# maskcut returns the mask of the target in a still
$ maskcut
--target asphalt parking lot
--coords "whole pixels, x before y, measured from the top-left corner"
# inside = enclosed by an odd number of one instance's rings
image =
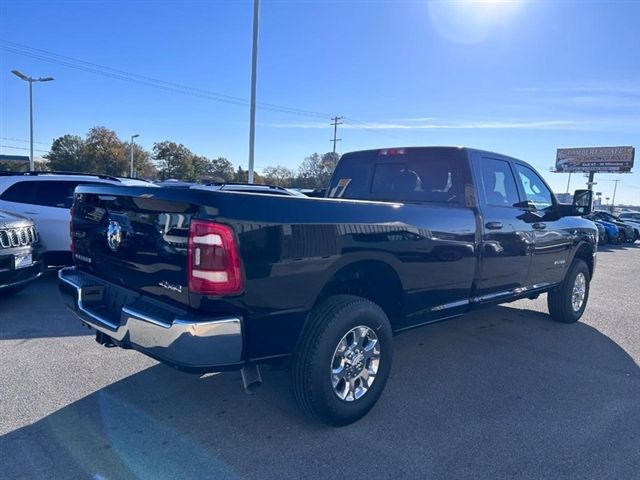
[[[396,357],[390,381],[378,405],[362,421],[338,430],[314,424],[299,413],[289,388],[286,371],[263,371],[264,387],[257,396],[244,395],[238,372],[198,377],[180,373],[132,351],[104,348],[64,309],[58,297],[55,276],[48,275],[14,297],[0,299],[0,478],[73,479],[163,479],[404,478],[437,479],[638,478],[640,463],[640,245],[601,249],[586,316],[576,325],[559,325],[546,316],[546,297],[488,309],[454,320],[405,333],[395,339]]]

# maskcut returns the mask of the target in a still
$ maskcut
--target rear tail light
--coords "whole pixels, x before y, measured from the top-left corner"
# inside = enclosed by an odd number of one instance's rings
[[[73,222],[74,212],[74,207],[72,206],[70,210],[70,222],[69,226],[70,240],[70,249],[72,256],[74,253],[74,226]]]
[[[188,242],[189,290],[195,293],[207,295],[236,295],[243,292],[243,282],[237,245],[233,231],[230,227],[208,221],[192,220],[190,225]]]

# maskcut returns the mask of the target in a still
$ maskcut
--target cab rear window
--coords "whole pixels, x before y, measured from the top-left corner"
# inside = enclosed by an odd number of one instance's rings
[[[419,150],[393,155],[376,152],[361,152],[344,156],[336,169],[329,192],[329,197],[368,200],[408,202],[430,202],[447,204],[460,202],[460,181],[458,168],[459,156],[456,151],[428,150]]]

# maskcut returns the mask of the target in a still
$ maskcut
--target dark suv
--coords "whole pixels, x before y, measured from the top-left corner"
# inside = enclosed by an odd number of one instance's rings
[[[36,227],[32,220],[6,212],[0,210],[0,294],[14,293],[25,287],[27,283],[37,278],[43,273],[44,267],[42,259],[43,248],[40,244]]]

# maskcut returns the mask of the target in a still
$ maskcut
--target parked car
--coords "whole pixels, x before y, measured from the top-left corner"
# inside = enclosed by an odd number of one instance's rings
[[[192,186],[193,189],[200,189],[212,191],[239,192],[265,194],[306,197],[306,195],[295,189],[289,189],[282,187],[273,185],[263,184],[235,183],[230,182],[226,183],[212,183]]]
[[[608,243],[607,234],[605,227],[599,222],[594,222],[598,230],[598,242],[600,245]]]
[[[40,244],[36,227],[32,220],[12,214],[8,212],[0,211],[0,295],[16,293],[41,275],[44,268],[42,258],[43,248]]]
[[[585,218],[592,221],[597,225],[599,225],[603,227],[605,231],[605,237],[603,242],[600,243],[604,244],[615,244],[620,243],[620,231],[618,227],[614,224],[609,222],[603,221],[593,216],[593,214],[589,214],[584,217]]]
[[[626,221],[624,222],[632,221],[638,223],[640,222],[640,212],[626,211],[622,212],[619,216],[620,219]]]
[[[195,182],[191,182],[174,179],[168,179],[161,182],[156,182],[156,185],[160,187],[177,188],[188,188],[192,186],[199,185]]]
[[[258,365],[289,362],[295,394],[302,408],[330,425],[344,425],[358,420],[373,407],[385,387],[393,361],[392,335],[411,328],[459,316],[474,308],[547,294],[550,317],[565,324],[578,321],[585,309],[596,264],[597,226],[580,216],[589,214],[592,191],[576,191],[573,205],[559,204],[541,176],[525,162],[494,153],[455,147],[431,147],[374,150],[344,154],[336,168],[325,199],[201,188],[177,189],[123,188],[108,184],[77,187],[71,224],[76,266],[59,271],[59,286],[66,304],[87,325],[96,329],[96,340],[103,345],[132,348],[189,373],[240,369],[245,387],[250,392],[261,382]]]
[[[631,224],[624,221],[610,213],[602,210],[592,212],[592,217],[595,219],[605,221],[616,225],[620,231],[620,243],[634,243],[640,236],[640,228],[635,227]]]
[[[46,265],[51,266],[68,265],[72,263],[70,249],[69,226],[69,210],[72,204],[74,188],[81,184],[108,184],[134,186],[151,186],[148,182],[139,180],[102,175],[93,175],[65,172],[28,172],[24,173],[16,173],[0,177],[0,209],[21,215],[34,220],[41,237],[41,241],[45,248],[44,259]]]
[[[618,216],[619,220],[623,221],[628,224],[632,226],[640,234],[640,212],[635,212],[630,211],[626,212],[623,212]]]

